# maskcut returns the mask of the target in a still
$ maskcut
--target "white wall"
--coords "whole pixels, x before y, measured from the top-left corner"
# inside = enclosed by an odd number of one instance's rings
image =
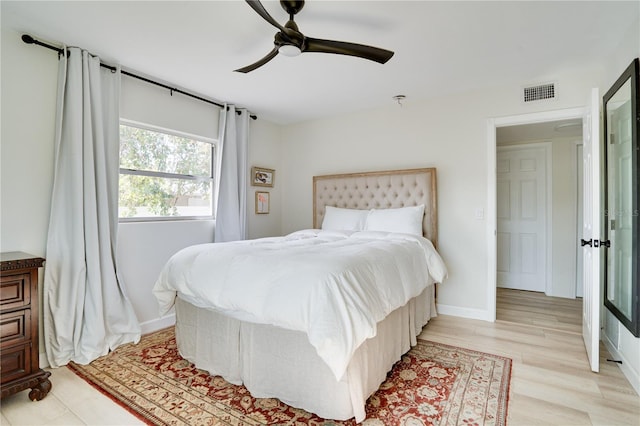
[[[282,128],[269,122],[259,119],[251,122],[249,136],[250,143],[249,156],[249,167],[258,166],[275,170],[273,188],[249,186],[247,193],[248,199],[247,203],[248,209],[247,215],[248,219],[248,234],[250,239],[257,238],[282,235],[281,222],[283,183],[284,177],[281,168],[281,158],[282,154],[281,147]],[[270,192],[270,214],[255,214],[255,194],[257,190]]]
[[[180,221],[125,223],[120,224],[118,236],[118,261],[119,271],[128,296],[132,303],[138,319],[141,323],[142,332],[146,333],[173,324],[174,320],[173,312],[165,318],[160,320],[157,305],[151,291],[161,269],[169,258],[180,249],[191,245],[212,242],[214,233],[214,221]]]
[[[491,118],[549,110],[580,107],[584,105],[591,87],[599,85],[599,69],[564,70],[553,76],[541,76],[539,81],[556,80],[561,94],[558,100],[524,105],[519,101],[520,86],[498,88],[419,102],[409,98],[401,108],[390,99],[388,108],[368,111],[289,126],[283,130],[283,168],[287,175],[284,191],[282,225],[284,232],[311,226],[311,180],[313,175],[320,174],[433,166],[437,167],[439,230],[439,248],[450,270],[448,282],[439,287],[439,304],[441,311],[476,318],[489,318],[487,299],[487,221],[475,219],[474,212],[478,207],[487,212],[488,173],[487,158],[496,154],[487,150],[487,120]]]
[[[55,52],[29,47],[20,40],[20,34],[2,29],[1,41],[1,87],[0,196],[0,250],[5,251],[24,251],[41,257],[45,254],[50,205],[50,197],[53,180],[53,148],[58,60]]]
[[[169,90],[163,88],[126,75],[122,75],[121,82],[121,90],[120,113],[121,118],[157,127],[218,140],[219,113],[221,108],[216,105],[206,103],[179,93],[172,94]]]

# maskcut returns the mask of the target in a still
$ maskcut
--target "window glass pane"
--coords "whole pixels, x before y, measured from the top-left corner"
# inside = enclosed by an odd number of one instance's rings
[[[213,170],[212,163],[214,146],[210,143],[185,137],[167,134],[157,131],[133,127],[122,124],[120,128],[120,165],[121,169],[119,188],[119,217],[124,218],[199,217],[212,216]]]
[[[181,179],[166,178],[137,175],[121,174],[119,186],[119,218],[138,218],[182,216],[212,216],[212,182]]]
[[[128,169],[211,177],[212,169],[212,145],[208,143],[178,136],[166,134],[150,130],[120,125],[120,167]]]

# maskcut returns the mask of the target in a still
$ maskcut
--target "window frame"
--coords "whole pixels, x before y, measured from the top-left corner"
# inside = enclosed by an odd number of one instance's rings
[[[173,136],[191,139],[198,142],[206,143],[211,145],[211,168],[210,177],[181,174],[134,169],[119,167],[119,178],[122,174],[137,176],[143,176],[168,179],[179,179],[195,181],[207,181],[211,182],[211,215],[187,216],[161,216],[127,217],[118,217],[118,221],[122,223],[149,222],[176,221],[203,220],[215,220],[215,210],[217,195],[217,181],[216,177],[217,165],[216,154],[219,150],[219,141],[214,139],[173,129],[169,129],[149,124],[121,118],[119,121],[119,126],[125,126]],[[119,207],[119,196],[118,198],[118,209]]]

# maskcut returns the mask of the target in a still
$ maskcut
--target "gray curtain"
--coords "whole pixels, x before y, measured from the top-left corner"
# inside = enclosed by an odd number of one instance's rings
[[[69,48],[69,56],[62,55],[59,67],[55,144],[54,177],[44,276],[43,305],[45,348],[50,365],[55,368],[71,361],[86,364],[124,343],[139,341],[140,327],[117,272],[116,257],[118,218],[119,133],[120,68],[113,72],[100,66],[100,59],[78,48]]]
[[[221,242],[243,240],[247,238],[247,205],[246,207],[248,168],[247,163],[248,147],[249,112],[245,110],[239,110],[240,114],[236,113],[236,108],[232,105],[225,106],[220,114],[219,135],[220,145],[222,149],[219,178],[219,187],[217,199],[215,234],[214,242]]]

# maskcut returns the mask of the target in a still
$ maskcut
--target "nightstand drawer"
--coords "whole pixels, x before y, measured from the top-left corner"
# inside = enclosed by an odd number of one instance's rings
[[[31,343],[26,344],[9,348],[3,348],[2,352],[0,372],[1,380],[2,384],[21,377],[31,373]]]
[[[39,368],[38,293],[38,271],[43,265],[46,259],[21,252],[0,252],[0,400],[30,387],[29,398],[33,400],[41,400],[46,396],[51,388],[50,373]]]
[[[25,274],[5,275],[0,277],[0,308],[3,311],[29,305],[31,301],[31,281],[30,274],[26,273]]]
[[[0,344],[2,348],[22,343],[30,339],[31,310],[29,309],[22,310],[0,315]]]

